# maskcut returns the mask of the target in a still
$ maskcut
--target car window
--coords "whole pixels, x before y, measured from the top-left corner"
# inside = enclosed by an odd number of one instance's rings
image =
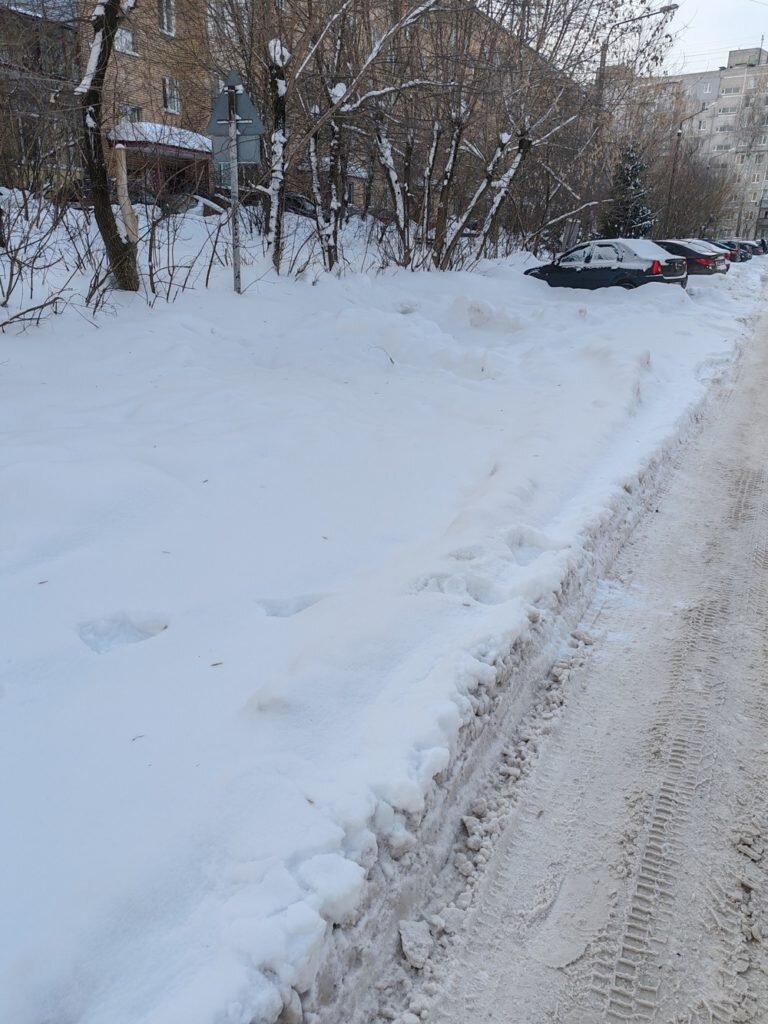
[[[589,246],[583,246],[563,256],[559,261],[561,265],[575,264],[583,262],[589,250]]]
[[[593,261],[612,262],[618,262],[621,258],[618,249],[613,245],[602,243],[598,243],[594,245]]]

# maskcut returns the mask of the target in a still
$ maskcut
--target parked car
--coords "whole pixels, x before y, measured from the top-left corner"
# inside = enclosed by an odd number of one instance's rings
[[[314,202],[306,197],[297,193],[285,193],[284,208],[286,212],[290,212],[300,216],[311,218],[315,218],[316,214],[316,210]]]
[[[729,269],[725,254],[721,252],[719,253],[706,243],[689,240],[657,240],[656,244],[671,254],[685,258],[689,275],[702,275],[725,274]]]
[[[718,255],[724,255],[728,266],[731,261],[730,251],[724,246],[699,238],[685,238],[681,240],[687,244],[689,243],[698,248],[702,249],[708,253]]]
[[[746,246],[753,256],[761,256],[765,255],[759,242],[752,240],[744,240],[740,243]]]
[[[738,259],[739,262],[745,262],[752,259],[753,254],[750,248],[741,241],[734,239],[726,239],[725,243],[736,248],[739,254]]]
[[[686,259],[670,254],[652,242],[644,239],[601,239],[578,245],[560,256],[554,262],[525,271],[526,275],[546,281],[550,286],[593,289],[615,286],[631,289],[654,281],[685,286],[687,282]]]
[[[736,263],[740,261],[740,255],[738,246],[736,244],[725,241],[710,239],[704,239],[702,240],[726,253],[731,263]]]

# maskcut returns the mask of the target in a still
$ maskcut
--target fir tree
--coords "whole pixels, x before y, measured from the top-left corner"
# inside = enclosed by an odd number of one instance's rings
[[[601,227],[602,237],[642,238],[649,233],[655,222],[655,218],[646,201],[648,192],[644,177],[647,166],[641,159],[634,145],[629,145],[622,152],[614,171],[612,186],[613,201],[604,218]]]

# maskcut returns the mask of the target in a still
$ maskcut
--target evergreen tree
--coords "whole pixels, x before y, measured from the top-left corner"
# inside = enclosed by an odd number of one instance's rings
[[[649,233],[655,222],[655,218],[646,201],[648,192],[644,177],[647,166],[641,159],[634,145],[629,144],[622,152],[613,174],[612,189],[613,201],[605,215],[601,227],[601,234],[606,237],[642,238]]]

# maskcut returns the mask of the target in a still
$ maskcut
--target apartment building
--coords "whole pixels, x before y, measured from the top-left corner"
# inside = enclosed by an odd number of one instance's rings
[[[654,79],[655,101],[659,107],[676,111],[685,138],[697,140],[700,154],[714,166],[726,171],[736,185],[735,199],[725,213],[723,223],[715,226],[721,236],[762,237],[768,233],[768,51],[758,48],[730,51],[727,64],[714,70]]]
[[[73,167],[79,166],[78,140],[79,126],[74,90],[78,72],[78,36],[74,3],[69,0],[16,0],[11,7],[0,2],[0,182],[33,188],[45,181],[52,182],[64,179]]]
[[[141,183],[151,194],[180,192],[207,185],[210,161],[210,141],[206,134],[211,105],[211,85],[208,65],[205,4],[202,0],[155,0],[149,3],[138,2],[118,30],[109,76],[105,85],[104,124],[107,143],[110,148],[119,143],[126,148],[129,176],[135,184]]]
[[[204,0],[139,0],[117,35],[105,89],[103,112],[105,150],[110,160],[118,143],[127,151],[128,170],[134,186],[155,194],[182,191],[209,184],[210,141],[205,133],[212,104]],[[83,177],[80,156],[80,109],[74,89],[86,65],[92,34],[89,18],[93,0],[0,0],[0,183],[31,187],[52,186]]]

